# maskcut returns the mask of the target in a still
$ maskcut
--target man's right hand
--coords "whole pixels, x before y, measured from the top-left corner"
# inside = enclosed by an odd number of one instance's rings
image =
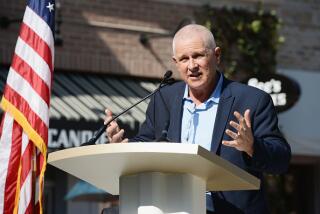
[[[119,126],[116,121],[113,121],[107,126],[106,131],[106,136],[107,136],[110,143],[127,143],[128,141],[128,139],[127,138],[123,139],[124,131],[124,130],[119,128]],[[108,109],[106,109],[105,112],[105,117],[104,124],[107,124],[112,118],[112,112]]]

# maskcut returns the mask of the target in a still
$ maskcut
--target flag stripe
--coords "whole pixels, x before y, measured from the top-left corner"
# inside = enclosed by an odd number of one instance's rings
[[[32,169],[32,153],[33,145],[31,140],[29,144],[29,140],[25,133],[23,133],[22,140],[22,144],[26,144],[25,148],[21,148],[23,149],[21,161],[22,162],[21,179],[21,186],[24,184],[25,180]],[[22,147],[24,147],[23,145]]]
[[[22,147],[21,152],[22,150],[22,156],[24,154],[26,150],[30,143],[28,142],[30,142],[28,136],[27,137],[26,133],[23,132],[22,137]]]
[[[35,185],[35,213],[39,213],[39,209],[40,209],[39,205],[39,201],[40,185],[39,181],[41,170],[43,166],[44,162],[43,161],[43,157],[45,156],[41,155],[41,154],[37,148],[36,157],[36,170],[35,174],[36,178]]]
[[[27,5],[23,20],[23,24],[24,23],[32,29],[41,39],[47,43],[50,48],[50,50],[52,58],[52,65],[54,62],[54,50],[53,52],[54,45],[54,41],[53,34],[47,32],[51,32],[51,30],[47,23],[36,13],[29,7]]]
[[[39,77],[29,65],[18,56],[19,55],[14,54],[12,63],[11,67],[25,79],[36,92],[38,95],[42,97],[48,106],[49,106],[50,102],[50,91],[48,87],[44,81]]]
[[[37,214],[41,213],[40,209],[40,205],[38,201],[35,205],[34,209],[35,209],[33,214]]]
[[[12,68],[11,67],[7,78],[7,86],[9,86],[26,101],[30,107],[30,111],[31,109],[46,125],[48,128],[49,120],[49,111],[48,106],[44,100],[37,93],[23,77]],[[9,100],[7,94],[6,96],[6,91],[4,91],[4,96]],[[28,113],[24,111],[22,113],[26,114]],[[18,107],[17,104],[16,107]]]
[[[12,213],[12,211],[15,205],[16,195],[18,189],[17,188],[17,184],[18,180],[21,152],[21,140],[22,129],[18,124],[18,123],[14,121],[12,127],[12,134],[11,143],[12,141],[11,149],[11,153],[9,159],[9,164],[7,174],[5,187],[4,206],[4,213]]]
[[[51,85],[51,72],[49,67],[39,54],[35,51],[26,43],[19,37],[17,40],[16,48],[15,49],[15,53],[23,60],[30,65],[30,66],[37,74],[48,86],[50,89]]]
[[[9,166],[11,150],[12,142],[12,133],[13,119],[6,111],[3,115],[2,123],[2,127],[1,132],[2,130],[0,141],[0,213],[4,213],[4,205],[5,187],[8,170]],[[12,161],[10,164],[13,165]]]
[[[20,34],[20,38],[24,41],[37,52],[48,65],[51,71],[53,70],[52,65],[52,61],[51,50],[49,46],[30,28],[26,24],[22,23],[21,25]]]
[[[20,192],[19,205],[18,209],[18,213],[21,214],[25,213],[26,210],[31,202],[31,194],[30,194],[32,191],[32,171],[30,170],[25,179],[25,181],[21,187]]]
[[[44,141],[45,142],[47,142],[48,134],[48,127],[32,110],[27,102],[15,91],[8,85],[6,85],[5,90],[4,96],[12,105],[16,106],[19,111],[24,114],[26,119],[31,126],[40,136]]]
[[[26,149],[23,154],[22,160],[22,164],[20,180],[20,193],[19,204],[18,213],[20,214],[25,213],[26,210],[28,206],[31,202],[31,198],[32,186],[32,148],[33,146],[31,142],[30,142],[26,148]]]
[[[33,201],[34,196],[33,198],[34,193],[33,195],[33,189],[30,190],[30,191],[32,195],[31,194],[31,203],[29,203],[29,204],[26,210],[25,209],[25,214],[34,214],[35,213],[34,210],[34,204],[32,203],[34,200]]]

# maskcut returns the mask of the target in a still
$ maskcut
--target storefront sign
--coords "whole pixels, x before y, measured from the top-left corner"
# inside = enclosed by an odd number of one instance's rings
[[[86,142],[90,139],[91,139],[95,131],[91,130],[80,130],[68,129],[70,130],[64,129],[60,129],[50,128],[49,131],[48,147],[54,149],[64,148],[77,147],[81,145],[82,143]],[[106,137],[102,136],[98,139],[97,144],[103,144],[107,142]]]
[[[82,120],[78,121],[72,121],[62,118],[59,120],[50,120],[50,124],[48,140],[48,148],[54,150],[64,149],[66,148],[77,147],[91,139],[95,132],[99,129],[103,122],[98,122]],[[137,133],[139,126],[138,122],[134,124],[134,127],[123,123],[119,119],[118,123],[120,127],[126,130],[125,135],[129,138],[133,136]],[[96,144],[104,144],[108,141],[104,133],[97,141]]]
[[[299,84],[285,76],[278,74],[269,74],[262,76],[254,76],[245,81],[249,85],[258,88],[270,94],[271,97],[276,108],[277,112],[282,112],[287,110],[295,104],[299,98],[300,94],[300,89]]]

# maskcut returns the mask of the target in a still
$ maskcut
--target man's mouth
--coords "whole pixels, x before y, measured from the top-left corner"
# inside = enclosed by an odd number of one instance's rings
[[[197,78],[201,76],[201,73],[196,72],[198,73],[193,73],[188,76],[192,78]]]

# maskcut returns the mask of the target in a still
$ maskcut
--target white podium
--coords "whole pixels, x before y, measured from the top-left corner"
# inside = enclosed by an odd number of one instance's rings
[[[156,214],[160,213],[201,214],[206,214],[205,191],[239,190],[249,190],[259,189],[260,185],[260,180],[216,155],[197,145],[192,144],[170,143],[121,143],[119,144],[107,144],[73,148],[50,153],[48,159],[48,163],[79,178],[92,184],[114,195],[120,194],[120,214]]]

